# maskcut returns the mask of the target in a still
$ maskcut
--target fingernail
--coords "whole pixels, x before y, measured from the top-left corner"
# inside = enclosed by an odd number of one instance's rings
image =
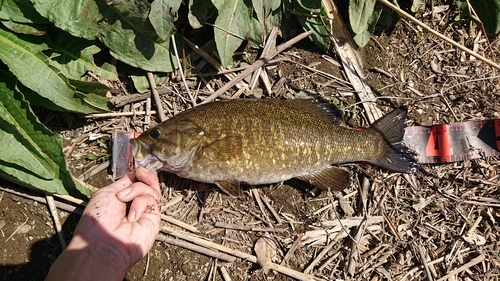
[[[132,222],[135,221],[136,216],[136,212],[134,210],[130,210],[128,217],[128,220]]]
[[[120,198],[125,198],[129,193],[130,195],[131,189],[132,188],[126,188],[116,194],[117,197]]]

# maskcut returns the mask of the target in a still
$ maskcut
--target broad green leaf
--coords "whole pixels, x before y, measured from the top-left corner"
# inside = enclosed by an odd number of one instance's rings
[[[159,37],[163,40],[168,39],[170,35],[174,32],[175,28],[174,23],[177,19],[177,12],[181,4],[181,0],[169,0],[171,1],[163,0],[154,0],[151,4],[151,10],[149,14],[149,19]]]
[[[376,0],[349,0],[349,18],[351,27],[354,33],[359,34],[368,29],[369,22],[370,18],[374,11]]]
[[[425,7],[425,0],[413,0],[411,10],[414,13],[420,13],[424,11]]]
[[[174,70],[174,66],[171,51],[170,40],[162,40],[157,34],[148,18],[150,7],[149,1],[143,0],[130,1],[124,0],[118,0],[105,2],[104,0],[87,1],[81,0],[72,1],[62,0],[33,0],[35,8],[58,27],[68,32],[74,36],[89,39],[99,38],[110,50],[112,56],[130,65],[150,71],[170,72]]]
[[[81,198],[90,196],[91,192],[87,187],[72,177],[66,167],[65,157],[62,151],[62,142],[60,137],[53,133],[40,123],[31,110],[28,104],[21,95],[6,87],[5,83],[0,83],[0,104],[2,120],[14,119],[16,123],[14,127],[12,123],[0,121],[0,142],[2,146],[12,151],[6,153],[2,153],[0,160],[0,176],[24,185],[53,193],[66,194]],[[39,161],[43,158],[50,168],[43,171],[46,165]],[[1,80],[8,78],[9,74],[2,73]],[[31,153],[31,158],[25,159],[21,157]],[[34,159],[40,163],[28,163],[26,162]],[[18,155],[14,155],[17,151]]]
[[[100,12],[97,1],[85,0],[63,1],[65,0],[31,0],[36,10],[44,17],[61,29],[67,31],[74,36],[92,40],[97,38],[99,35],[99,25],[103,23],[104,17]]]
[[[381,3],[377,3],[374,9],[374,11],[370,18],[368,22],[368,28],[360,34],[356,34],[353,38],[356,43],[359,47],[364,47],[369,41],[375,30],[375,28],[378,22],[383,10],[383,6]]]
[[[98,45],[99,42],[86,40],[74,37],[66,32],[59,32],[55,44],[50,46],[58,52],[51,55],[51,64],[60,70],[66,77],[77,80],[81,78],[87,71],[91,71],[102,79],[109,80],[118,80],[118,75],[115,67],[106,63],[102,68],[94,64],[93,55],[103,50]]]
[[[268,17],[274,11],[280,7],[281,1],[279,0],[252,0],[252,6],[257,16],[258,21],[262,23],[264,23]]]
[[[19,23],[49,23],[49,21],[40,15],[34,8],[32,3],[28,0],[2,0],[0,3],[0,19],[5,20],[11,21]]]
[[[327,50],[329,47],[331,42],[330,39],[329,24],[324,22],[319,16],[326,16],[325,12],[322,8],[320,0],[299,0],[293,2],[295,11],[296,11],[304,15],[298,15],[298,19],[300,23],[305,30],[313,30],[314,32],[310,37],[317,47]],[[316,17],[307,17],[306,14],[314,14]]]
[[[34,175],[43,179],[50,179],[54,177],[55,173],[54,169],[42,158],[34,154],[11,134],[6,132],[0,128],[0,143],[9,148],[5,149],[0,156],[0,162],[3,162],[16,168],[26,170],[26,172],[30,172]],[[4,114],[3,109],[0,109],[0,114]],[[2,124],[3,128],[7,124]]]
[[[10,70],[19,80],[23,84],[37,93],[65,110],[80,113],[90,113],[103,110],[96,110],[96,107],[91,107],[86,104],[85,100],[75,96],[75,88],[69,84],[68,80],[61,72],[51,65],[50,60],[42,51],[48,48],[46,44],[41,42],[33,43],[5,30],[0,27],[0,59],[8,66]],[[98,107],[105,107],[105,104]]]
[[[216,11],[212,1],[200,0],[189,0],[189,8],[188,19],[191,26],[195,29],[201,28],[212,15]]]
[[[474,9],[474,10],[484,25],[487,34],[492,36],[497,35],[500,31],[500,0],[470,0],[470,3]]]
[[[214,34],[218,52],[223,66],[228,66],[232,61],[232,57],[237,48],[239,47],[250,29],[252,22],[252,12],[250,0],[214,0],[213,2],[219,13],[215,23]]]
[[[2,21],[2,24],[7,28],[12,31],[16,33],[31,35],[40,36],[44,35],[46,33],[47,25],[43,24],[35,24],[21,23],[10,21]]]

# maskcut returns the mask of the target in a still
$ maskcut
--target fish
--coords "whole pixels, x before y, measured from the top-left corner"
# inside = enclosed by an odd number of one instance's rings
[[[350,172],[338,165],[346,163],[365,162],[396,172],[412,173],[416,171],[415,159],[411,150],[404,146],[403,137],[407,108],[398,108],[374,122],[371,127],[363,129],[350,128],[342,125],[334,107],[325,102],[314,99],[307,100],[303,99],[284,100],[274,99],[237,99],[202,104],[180,113],[142,133],[139,137],[130,140],[137,165],[152,170],[166,171],[182,177],[200,182],[215,184],[231,197],[242,197],[240,184],[257,185],[277,183],[294,178],[307,182],[321,189],[336,191],[341,190],[350,185]]]

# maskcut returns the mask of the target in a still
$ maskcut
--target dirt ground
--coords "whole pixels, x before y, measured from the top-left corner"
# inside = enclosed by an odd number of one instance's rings
[[[388,172],[371,165],[359,164],[346,166],[354,173],[351,187],[339,193],[318,192],[306,184],[293,180],[244,192],[244,199],[231,199],[214,187],[161,173],[164,198],[161,203],[162,212],[199,230],[198,235],[212,242],[253,255],[256,241],[263,236],[273,245],[276,253],[273,261],[294,270],[308,273],[322,280],[441,280],[500,280],[500,159],[495,157],[444,164],[421,164],[417,173],[409,175]],[[500,118],[500,79],[492,68],[422,30],[411,22],[400,18],[390,29],[379,30],[368,45],[360,50],[368,82],[377,96],[375,103],[385,114],[402,105],[409,106],[407,126],[422,126],[445,123]],[[45,204],[3,190],[0,194],[0,280],[43,280],[51,264],[61,251],[61,244],[54,230],[53,221]],[[335,82],[314,70],[319,70],[344,80],[337,54],[330,52],[322,52],[307,42],[302,42],[278,56],[283,60],[266,68],[272,86],[277,86],[271,96],[263,89],[256,96],[292,98],[302,90],[313,91],[340,108],[345,122],[354,127],[369,125],[362,107],[348,83]],[[225,273],[233,280],[294,280],[288,276],[272,270],[266,273],[256,264],[237,258],[232,262],[217,259],[158,240],[146,257],[129,270],[124,280],[228,280]],[[84,120],[74,117],[78,128],[64,128],[65,121],[61,121],[60,133],[67,148],[76,143],[68,158],[68,165],[76,177],[96,168],[100,163],[87,157],[91,154],[98,155],[99,161],[106,161],[111,146],[109,137],[114,129],[140,131],[144,129],[144,116]],[[491,57],[485,36],[476,27],[465,22],[448,20],[457,12],[452,9],[417,15],[421,20],[445,35],[487,57]],[[65,239],[69,242],[80,215],[59,210]],[[178,94],[172,92],[161,97],[170,114],[188,107]],[[110,170],[106,168],[85,181],[92,186],[101,187],[111,182]],[[40,195],[3,181],[0,186],[36,196]],[[490,37],[492,50],[496,57],[500,57],[500,39]],[[224,77],[218,76],[209,81],[210,86],[216,88],[226,81]],[[333,230],[339,223],[348,228],[348,235],[337,237],[339,230]],[[169,89],[184,87],[175,79],[162,87]],[[88,135],[100,133],[108,136],[99,140],[89,141]],[[256,196],[268,201],[271,207],[260,207]],[[170,229],[188,231],[172,224],[163,222]],[[137,111],[144,107],[144,101],[132,105]],[[208,90],[202,86],[199,96],[208,96]],[[359,223],[361,217],[374,219],[366,224]],[[116,111],[131,111],[130,104]],[[291,254],[287,254],[297,240],[297,246]],[[235,229],[234,225],[244,226],[245,230]],[[255,49],[247,49],[254,57]],[[168,203],[180,198],[175,204]]]

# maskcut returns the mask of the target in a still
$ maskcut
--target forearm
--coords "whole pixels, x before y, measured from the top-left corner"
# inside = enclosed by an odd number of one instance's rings
[[[51,267],[48,275],[45,281],[61,281],[65,280],[78,281],[90,280],[95,281],[103,280],[118,281],[122,280],[128,268],[124,263],[120,253],[114,249],[107,247],[96,247],[95,245],[89,246],[87,242],[79,236],[75,236],[67,247],[56,260]]]

